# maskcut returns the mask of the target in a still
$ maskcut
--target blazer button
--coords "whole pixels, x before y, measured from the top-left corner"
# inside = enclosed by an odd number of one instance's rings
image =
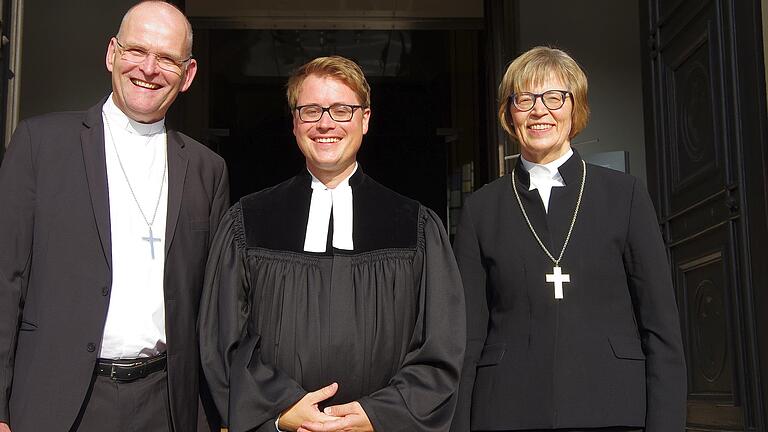
[[[96,348],[95,344],[93,343],[88,343],[87,346],[87,351],[90,352],[94,352]]]
[[[103,296],[107,296],[109,293],[109,287],[107,286],[103,286],[101,290],[101,292]]]

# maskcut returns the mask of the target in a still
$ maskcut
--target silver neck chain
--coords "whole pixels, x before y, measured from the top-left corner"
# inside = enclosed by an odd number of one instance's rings
[[[112,143],[113,148],[118,162],[134,201],[142,217],[150,230],[156,218],[162,196],[164,186],[167,172],[167,148],[163,153],[165,156],[163,164],[163,172],[160,189],[151,220],[147,218],[138,200],[125,169],[117,149],[111,126],[107,118],[108,117],[105,113],[104,118]],[[145,144],[151,140],[152,136],[150,135]]]
[[[558,267],[568,244],[578,215],[583,194],[586,178],[586,164],[582,159],[582,177],[577,202],[565,241],[557,259],[556,260],[541,240],[534,228],[524,208],[517,190],[515,179],[515,171],[514,167],[512,173],[512,184],[515,196],[525,220],[530,230],[538,243],[545,253],[552,261],[556,267]]]

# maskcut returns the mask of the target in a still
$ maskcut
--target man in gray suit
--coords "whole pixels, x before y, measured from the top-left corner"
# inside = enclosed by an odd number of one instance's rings
[[[195,329],[204,267],[211,238],[228,204],[228,182],[224,161],[199,143],[165,126],[164,116],[178,94],[190,88],[198,65],[191,56],[192,34],[190,23],[178,9],[164,2],[150,1],[138,4],[126,13],[117,35],[109,40],[105,65],[112,75],[112,94],[87,111],[50,114],[23,121],[18,126],[0,170],[0,410],[0,431],[27,432],[52,431],[193,431],[199,427],[199,362]]]

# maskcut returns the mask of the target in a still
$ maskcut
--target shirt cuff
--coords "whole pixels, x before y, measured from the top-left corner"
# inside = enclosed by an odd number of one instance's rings
[[[279,422],[281,415],[282,414],[279,414],[276,419],[274,423],[276,431],[279,432],[289,432],[287,431],[281,430],[279,427]]]

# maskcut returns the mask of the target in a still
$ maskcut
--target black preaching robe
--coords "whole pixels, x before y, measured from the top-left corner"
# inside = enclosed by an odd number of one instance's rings
[[[332,249],[324,253],[303,252],[303,248],[311,198],[311,176],[306,172],[276,186],[244,197],[226,213],[211,248],[199,322],[202,363],[215,401],[232,432],[252,430],[275,431],[274,419],[307,393],[338,381],[340,390],[322,406],[359,401],[377,431],[447,431],[452,418],[465,344],[465,310],[462,286],[449,241],[438,217],[431,210],[378,184],[359,169],[350,179],[353,196],[353,251]]]

